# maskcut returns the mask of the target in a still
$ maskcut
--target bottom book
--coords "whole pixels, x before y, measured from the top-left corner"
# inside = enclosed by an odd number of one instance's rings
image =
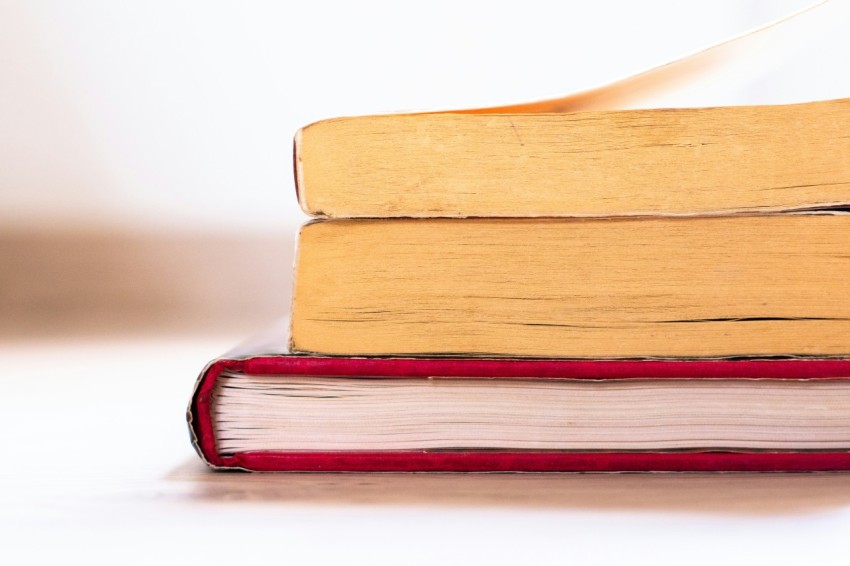
[[[201,457],[212,467],[260,471],[503,472],[585,471],[806,471],[850,469],[850,360],[828,359],[698,360],[585,360],[311,357],[244,349],[209,363],[197,382],[188,413],[193,442]]]

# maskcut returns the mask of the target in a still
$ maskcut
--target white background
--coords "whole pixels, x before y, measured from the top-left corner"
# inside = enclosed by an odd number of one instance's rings
[[[539,99],[597,86],[711,45],[804,7],[801,1],[398,2],[0,1],[0,417],[0,548],[9,563],[259,563],[716,564],[846,564],[850,513],[850,474],[584,475],[256,475],[207,473],[190,449],[183,412],[195,376],[206,361],[239,339],[248,326],[276,317],[286,301],[292,230],[305,219],[296,206],[291,171],[291,138],[297,128],[317,119],[346,115],[487,105]],[[666,98],[663,104],[694,105],[789,102],[850,96],[848,2],[834,0],[830,14],[817,34],[776,48],[782,57]]]

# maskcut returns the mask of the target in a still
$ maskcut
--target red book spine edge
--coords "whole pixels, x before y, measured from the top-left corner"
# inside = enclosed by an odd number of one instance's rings
[[[292,355],[213,360],[203,371],[196,384],[187,415],[193,445],[203,460],[212,468],[257,471],[393,472],[615,472],[682,471],[829,471],[850,470],[850,452],[801,452],[779,451],[740,452],[600,452],[460,451],[246,452],[221,456],[215,447],[210,402],[216,379],[224,370],[261,375],[294,375],[402,377],[419,378],[438,376],[473,378],[559,378],[584,379],[675,378],[829,379],[847,379],[850,375],[850,360],[771,360],[643,361],[386,359],[300,357]]]

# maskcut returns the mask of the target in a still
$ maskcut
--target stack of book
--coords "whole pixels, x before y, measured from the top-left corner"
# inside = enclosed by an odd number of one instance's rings
[[[255,470],[397,471],[621,471],[850,469],[850,150],[850,99],[780,106],[548,113],[437,113],[335,119],[310,125],[296,135],[296,180],[301,207],[316,219],[301,229],[295,270],[292,312],[285,334],[211,362],[200,376],[188,414],[198,453],[213,467]]]

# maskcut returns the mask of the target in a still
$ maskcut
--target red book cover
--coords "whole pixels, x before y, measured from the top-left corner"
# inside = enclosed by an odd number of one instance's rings
[[[630,472],[670,471],[815,471],[850,470],[850,452],[835,450],[733,450],[605,451],[512,450],[431,450],[251,451],[222,454],[218,450],[211,408],[211,402],[217,379],[224,372],[277,377],[296,376],[425,379],[439,377],[472,379],[577,380],[680,379],[850,380],[850,359],[684,360],[583,360],[435,358],[358,358],[297,356],[283,353],[261,355],[255,352],[268,350],[251,346],[213,361],[203,371],[196,384],[187,415],[193,444],[204,461],[214,468],[257,471],[394,472]]]

